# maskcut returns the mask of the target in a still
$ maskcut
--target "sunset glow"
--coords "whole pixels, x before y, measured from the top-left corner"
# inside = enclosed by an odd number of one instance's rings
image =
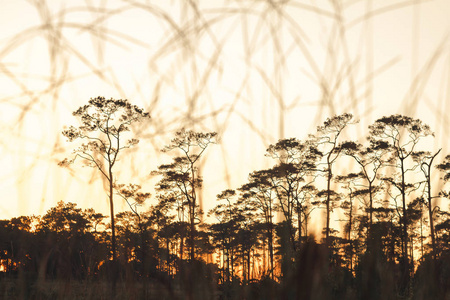
[[[392,137],[369,126],[384,116],[398,116],[384,121],[404,125],[400,115],[421,121],[430,127],[416,125],[399,130],[406,148],[431,152],[415,156],[417,164],[407,176],[410,181],[427,174],[424,168],[436,152],[435,165],[441,164],[450,150],[450,6],[449,0],[338,1],[226,0],[167,1],[121,0],[58,1],[54,0],[13,0],[0,3],[0,152],[0,221],[21,216],[42,215],[61,203],[74,203],[82,210],[90,208],[108,217],[110,210],[108,191],[122,184],[114,201],[115,213],[123,213],[120,225],[124,231],[134,214],[156,207],[166,198],[178,205],[178,222],[189,215],[191,232],[201,221],[226,223],[226,205],[250,195],[243,187],[252,180],[264,185],[270,176],[261,171],[275,168],[278,176],[290,174],[285,159],[314,166],[296,171],[305,182],[315,181],[318,198],[329,204],[333,196],[343,206],[329,207],[321,203],[306,219],[308,231],[329,248],[332,235],[352,240],[345,223],[349,204],[337,194],[358,188],[344,176],[360,171],[354,143],[341,148],[341,142],[349,140],[367,145],[370,132],[380,141]],[[144,121],[132,122],[126,137],[136,139],[120,155],[114,167],[114,182],[109,182],[101,164],[90,168],[77,161],[58,165],[63,160],[72,158],[79,144],[73,143],[67,132],[80,126],[81,116],[72,113],[96,97],[108,99],[125,99],[151,116]],[[396,207],[400,226],[402,257],[421,257],[427,249],[409,246],[405,208],[395,193],[397,186],[388,177],[404,170],[399,167],[378,173],[375,166],[368,173],[379,177],[387,191],[379,200],[378,210]],[[167,255],[194,260],[194,235],[180,233],[181,254],[177,244],[167,244]],[[433,202],[442,211],[449,211],[448,199],[438,192],[446,187],[441,174],[434,168],[428,185],[433,184]],[[167,172],[186,168],[194,178],[181,195],[170,193],[170,184],[176,185]],[[253,253],[253,268],[261,267],[261,279],[269,267],[269,246],[264,243],[261,258]],[[229,267],[232,255],[222,249],[207,255],[208,261],[217,260],[222,271]],[[289,141],[305,152],[300,156],[289,157],[289,150],[274,147],[280,141]],[[410,188],[407,205],[426,193],[424,182]],[[336,115],[341,117],[342,132],[328,131],[327,122]],[[286,221],[283,207],[273,214],[277,222]],[[184,135],[188,142],[173,147],[174,138]],[[353,209],[362,211],[368,200],[361,198]],[[245,282],[245,263],[250,268],[250,257],[238,271]],[[129,202],[126,196],[135,197],[139,191],[142,201]],[[206,134],[208,149],[204,150],[200,133]],[[299,212],[294,229],[304,226]],[[187,149],[201,149],[198,160]],[[180,152],[186,161],[172,161]],[[275,189],[274,198],[288,197]],[[282,275],[281,263],[272,268]],[[133,249],[127,262],[137,259]],[[339,150],[332,168],[334,147]],[[220,199],[224,206],[213,212]],[[196,215],[197,203],[204,214]],[[174,151],[160,151],[170,145]],[[425,241],[431,243],[427,228]],[[407,142],[420,135],[420,141]],[[2,263],[0,273],[7,272]],[[304,200],[311,195],[304,191]],[[380,153],[385,145],[378,144]],[[386,160],[385,166],[394,166]]]
[[[205,205],[215,201],[210,198],[225,188],[238,186],[251,170],[268,166],[263,156],[266,147],[280,138],[295,136],[301,138],[312,132],[326,117],[349,110],[362,121],[358,134],[364,136],[367,125],[382,115],[402,113],[419,118],[430,125],[436,133],[436,143],[445,148],[448,140],[446,108],[448,104],[449,57],[447,1],[374,2],[304,4],[300,2],[279,3],[277,10],[267,2],[199,1],[197,9],[181,2],[151,3],[128,1],[90,2],[79,5],[53,1],[43,2],[9,1],[2,4],[0,42],[2,97],[2,196],[1,212],[4,217],[42,213],[61,199],[106,211],[106,201],[93,201],[104,198],[99,177],[87,170],[68,172],[55,164],[70,150],[60,133],[65,125],[77,125],[70,113],[93,96],[121,97],[146,108],[152,116],[152,124],[140,129],[141,142],[138,149],[121,162],[123,177],[132,176],[150,190],[148,174],[167,158],[158,152],[174,131],[182,127],[217,131],[221,137],[221,145],[209,153],[203,173],[214,160],[214,174],[205,177]]]

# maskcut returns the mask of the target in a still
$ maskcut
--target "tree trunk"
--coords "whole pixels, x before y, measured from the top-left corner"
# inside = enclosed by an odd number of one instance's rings
[[[332,177],[331,166],[329,163],[328,168],[327,186],[327,190],[326,209],[326,245],[328,249],[330,246],[330,240],[329,236],[330,228],[330,211],[331,191],[331,181]]]
[[[349,221],[349,227],[348,238],[350,249],[350,270],[352,274],[353,272],[353,241],[351,235],[352,231],[353,213],[353,199],[352,192],[350,189],[350,202]]]
[[[299,230],[298,237],[298,243],[299,249],[302,242],[302,210],[300,205],[299,204],[297,213],[298,223],[298,232]]]
[[[373,222],[373,190],[372,183],[373,182],[369,181],[369,216],[369,235],[371,230]]]
[[[251,278],[251,250],[249,249],[247,253],[247,281],[249,282]]]
[[[112,266],[113,268],[111,272],[112,272],[112,280],[111,285],[112,283],[111,295],[115,297],[116,289],[116,285],[118,277],[118,269],[116,255],[116,247],[115,224],[114,207],[113,198],[113,180],[112,167],[110,164],[109,169],[109,197],[110,205],[111,223],[112,237],[111,235],[112,247]]]
[[[190,225],[190,259],[192,262],[195,258],[195,246],[194,242],[195,236],[195,207],[196,206],[192,207]]]
[[[269,223],[268,233],[269,237],[268,235],[269,241],[268,239],[269,247],[270,264],[270,268],[271,278],[273,281],[274,277],[274,260],[273,241],[273,235],[272,222]]]
[[[179,271],[181,271],[183,262],[184,250],[184,242],[185,232],[184,225],[181,221],[180,224],[181,228],[180,237],[180,244],[179,255],[180,255],[179,262]]]
[[[406,198],[406,189],[404,165],[404,159],[401,158],[401,180],[402,178],[401,186],[402,202],[403,214],[402,218],[403,232],[403,245],[404,245],[402,253],[407,267],[409,265],[408,244],[408,236],[407,225],[408,221],[407,219]]]
[[[403,213],[402,218],[403,232],[402,236],[403,236],[402,246],[403,245],[402,251],[403,263],[402,270],[402,275],[401,288],[406,294],[409,290],[410,274],[410,265],[408,249],[408,242],[409,242],[407,226],[408,222],[407,218],[406,201],[406,186],[405,179],[404,162],[404,158],[400,158],[401,166],[401,181],[402,179],[401,185],[402,203]]]
[[[111,238],[112,246],[112,259],[114,263],[116,260],[116,247],[115,226],[114,206],[113,199],[113,176],[111,166],[109,169],[109,196],[110,208],[111,220],[112,240]]]
[[[141,273],[141,277],[142,275],[145,279],[147,277],[146,270],[146,252],[145,245],[146,247],[145,239],[146,235],[142,224],[141,223],[140,219],[139,222],[141,244],[141,267],[142,265]]]
[[[230,256],[231,264],[231,281],[234,281],[234,253],[233,248],[229,249],[231,250],[230,252],[231,258]]]
[[[434,158],[439,154],[442,149],[440,149],[432,156],[428,165],[427,179],[428,193],[428,208],[430,224],[430,231],[432,242],[432,250],[433,252],[432,255],[434,261],[436,258],[437,252],[435,239],[434,224],[432,212],[433,212],[432,204],[432,200],[431,177],[431,168]]]
[[[430,227],[432,243],[432,251],[433,251],[432,255],[433,259],[436,259],[436,244],[435,239],[434,224],[432,211],[432,207],[431,196],[429,196],[428,201],[428,210],[430,223]]]

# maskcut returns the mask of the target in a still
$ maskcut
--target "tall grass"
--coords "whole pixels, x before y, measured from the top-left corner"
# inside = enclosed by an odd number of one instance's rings
[[[362,120],[355,134],[362,138],[369,123],[385,114],[402,113],[422,119],[433,127],[440,145],[447,148],[448,132],[449,58],[448,22],[434,37],[427,36],[430,29],[422,22],[432,20],[446,1],[274,1],[270,0],[228,1],[135,1],[131,0],[68,2],[36,0],[7,3],[3,14],[7,23],[0,41],[0,64],[2,119],[2,163],[7,166],[1,173],[3,195],[18,205],[2,204],[0,212],[7,217],[20,214],[41,213],[61,199],[105,209],[107,202],[94,200],[103,197],[98,184],[86,185],[99,179],[88,170],[73,172],[69,175],[54,164],[68,151],[59,133],[64,124],[71,123],[70,112],[97,95],[127,98],[150,111],[153,118],[150,128],[137,128],[142,142],[139,148],[122,161],[121,180],[149,182],[148,172],[164,159],[158,152],[176,129],[182,127],[218,131],[223,140],[202,168],[206,187],[202,205],[207,209],[216,193],[229,186],[234,187],[252,170],[264,167],[259,159],[267,145],[280,138],[294,136],[302,138],[329,116],[350,111]],[[410,34],[406,51],[391,41],[402,40],[405,34]]]
[[[260,160],[266,147],[280,138],[295,136],[302,139],[329,116],[349,111],[362,120],[350,137],[363,139],[368,125],[380,116],[399,113],[418,118],[430,124],[436,133],[436,147],[444,147],[443,154],[449,152],[450,70],[450,23],[445,23],[446,0],[349,1],[253,0],[189,0],[153,1],[135,0],[93,1],[16,0],[1,2],[0,7],[0,108],[0,164],[1,218],[42,213],[61,199],[107,212],[107,203],[95,173],[88,169],[67,171],[58,168],[56,163],[70,151],[60,133],[64,125],[76,122],[69,114],[92,97],[101,96],[127,99],[151,112],[151,126],[135,128],[141,141],[140,145],[121,161],[120,181],[140,182],[147,190],[153,187],[148,173],[167,159],[158,152],[169,140],[174,131],[182,127],[198,130],[218,131],[222,141],[209,155],[201,169],[205,187],[201,204],[206,212],[213,204],[214,195],[228,187],[234,188],[243,182],[250,171],[266,167],[270,162]],[[1,280],[0,298],[39,299],[109,299],[108,284],[100,282],[39,282],[23,278],[18,281]],[[120,282],[116,298],[153,297],[168,299],[177,298],[162,283],[142,287],[139,283]]]

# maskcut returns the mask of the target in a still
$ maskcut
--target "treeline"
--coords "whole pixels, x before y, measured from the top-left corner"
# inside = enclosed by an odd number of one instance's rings
[[[71,127],[63,133],[71,141],[84,138],[88,142],[75,149],[75,157],[63,161],[62,165],[67,165],[79,158],[100,171],[110,184],[109,195],[111,212],[109,223],[105,215],[77,208],[75,204],[61,202],[41,217],[23,217],[2,221],[0,254],[3,271],[9,275],[27,274],[36,280],[55,279],[100,280],[141,283],[139,287],[133,285],[133,291],[139,290],[144,298],[162,295],[168,298],[219,299],[448,299],[450,282],[450,225],[448,208],[436,206],[436,198],[442,198],[441,203],[448,203],[448,192],[433,187],[443,185],[450,177],[450,155],[436,163],[437,152],[423,151],[432,144],[433,133],[427,125],[416,119],[399,115],[380,118],[368,127],[366,143],[342,138],[355,122],[351,114],[342,114],[328,119],[303,141],[295,138],[283,139],[268,147],[265,155],[273,159],[273,167],[252,172],[240,188],[225,190],[217,195],[217,205],[206,214],[200,209],[198,195],[203,180],[198,171],[198,165],[210,145],[216,143],[216,133],[203,133],[181,130],[163,151],[175,154],[171,163],[161,165],[152,173],[160,178],[155,187],[156,196],[141,192],[139,184],[117,184],[113,169],[120,151],[137,144],[137,139],[120,142],[131,123],[150,117],[124,100],[107,100],[98,96],[73,114],[81,117],[83,125],[78,128]],[[131,210],[115,214],[113,209],[114,195],[127,202]],[[323,224],[323,233],[313,235],[312,224]],[[145,201],[152,201],[148,211],[140,212],[138,208]],[[439,171],[442,182],[433,181],[435,171]],[[102,138],[91,133],[104,134]]]

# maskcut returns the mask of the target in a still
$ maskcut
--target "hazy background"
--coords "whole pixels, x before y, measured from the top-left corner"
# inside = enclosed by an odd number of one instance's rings
[[[244,183],[249,172],[270,166],[273,162],[264,157],[265,148],[280,138],[293,136],[303,139],[328,117],[349,111],[362,121],[346,137],[363,139],[368,125],[381,116],[399,113],[420,119],[429,124],[436,133],[435,144],[429,143],[427,151],[444,147],[438,162],[448,153],[450,93],[450,0],[424,1],[300,1],[252,0],[226,1],[204,0],[118,1],[0,0],[0,218],[43,213],[60,200],[69,201],[107,213],[107,201],[99,173],[76,163],[70,170],[58,167],[57,162],[68,156],[75,144],[66,142],[61,133],[64,126],[79,125],[71,113],[92,97],[125,98],[151,112],[152,120],[133,129],[142,142],[135,148],[123,153],[116,172],[119,183],[141,183],[145,190],[152,191],[154,180],[149,175],[158,165],[169,161],[171,157],[159,151],[181,127],[202,131],[218,131],[222,143],[209,148],[201,169],[204,179],[203,203],[206,211],[214,205],[216,194],[228,187],[236,188]],[[119,210],[127,207],[117,199]]]

